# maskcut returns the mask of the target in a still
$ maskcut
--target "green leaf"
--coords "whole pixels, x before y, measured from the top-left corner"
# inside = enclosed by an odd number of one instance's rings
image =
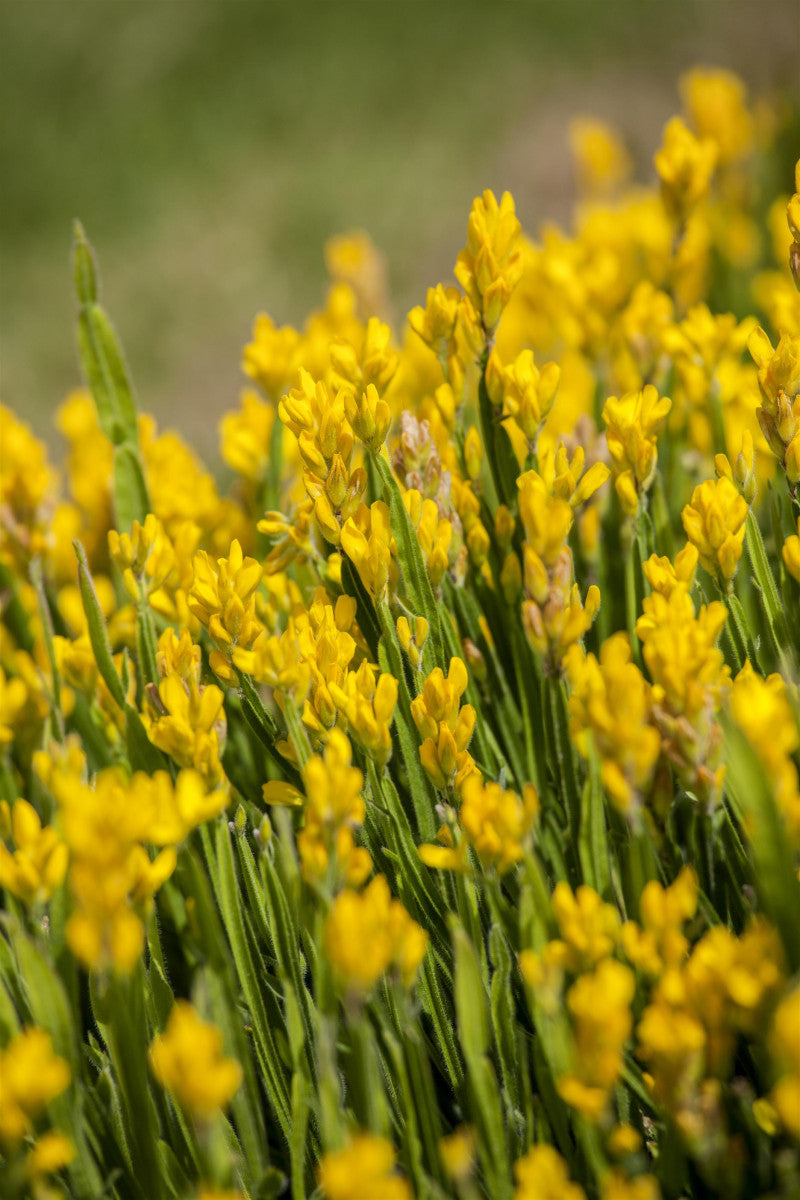
[[[779,655],[789,644],[789,633],[779,592],[769,563],[760,529],[752,508],[748,513],[746,524],[746,545],[759,595],[772,640]]]
[[[588,773],[583,792],[579,841],[579,852],[584,881],[607,900],[611,898],[611,874],[606,822],[604,793],[600,775],[600,766],[596,752],[592,747],[588,763]]]
[[[113,698],[121,708],[125,708],[125,696],[122,681],[113,661],[105,620],[97,596],[84,548],[78,539],[74,539],[73,544],[78,560],[79,585],[88,626],[89,637],[99,671]]]
[[[291,1136],[291,1113],[289,1093],[283,1067],[264,1006],[259,978],[247,939],[241,908],[241,897],[237,884],[235,866],[230,843],[230,834],[226,823],[221,821],[217,823],[215,843],[218,871],[217,898],[233,956],[237,974],[244,998],[252,1017],[256,1046],[264,1075],[263,1083],[271,1105],[286,1138]]]
[[[129,530],[134,520],[143,521],[151,508],[139,448],[137,414],[130,378],[118,340],[104,309],[98,304],[98,279],[93,253],[80,223],[76,222],[74,231],[73,274],[79,307],[78,326],[78,344],[81,363],[86,381],[93,395],[101,428],[114,447],[114,502],[117,528]]]
[[[778,929],[791,970],[800,969],[800,925],[797,918],[800,907],[800,885],[793,862],[789,838],[760,760],[740,729],[728,718],[723,718],[727,769],[725,789],[743,829],[748,831],[755,863],[756,888],[762,908]]]
[[[69,1061],[72,1072],[77,1072],[80,1065],[75,1033],[76,1024],[65,989],[55,969],[38,947],[20,932],[14,939],[14,951],[18,972],[33,1023],[42,1027],[51,1035],[56,1052]]]
[[[138,449],[128,444],[124,444],[115,449],[113,468],[114,490],[114,504],[117,529],[125,531],[130,530],[136,520],[142,525],[151,509],[148,491]]]
[[[147,1054],[150,1038],[145,1009],[145,977],[141,961],[129,977],[114,975],[100,987],[93,978],[92,1004],[99,1029],[108,1048],[112,1066],[121,1091],[124,1146],[135,1169],[133,1178],[139,1194],[149,1200],[161,1200],[169,1194],[161,1169],[157,1148],[159,1136],[159,1121],[151,1093]]]
[[[486,1054],[489,1047],[490,1029],[487,997],[477,953],[466,933],[458,924],[454,924],[452,930],[455,965],[455,1000],[459,1039],[467,1060]]]

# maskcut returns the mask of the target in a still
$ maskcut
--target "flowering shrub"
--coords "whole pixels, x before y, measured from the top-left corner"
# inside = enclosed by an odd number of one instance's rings
[[[242,363],[252,385],[219,424],[225,482],[215,480],[181,439],[136,412],[128,370],[100,300],[94,257],[80,227],[73,246],[80,354],[88,390],[71,393],[57,415],[69,448],[60,474],[22,419],[3,409],[0,674],[0,1194],[10,1197],[421,1200],[795,1196],[800,1185],[800,695],[800,198],[764,195],[780,115],[750,109],[741,83],[724,72],[692,72],[655,158],[657,186],[632,188],[628,155],[614,132],[596,120],[575,125],[573,143],[584,194],[570,234],[551,226],[526,238],[509,195],[476,198],[452,286],[436,285],[396,332],[383,319],[381,260],[365,236],[338,239],[327,252],[333,281],[324,306],[298,331],[259,315]]]

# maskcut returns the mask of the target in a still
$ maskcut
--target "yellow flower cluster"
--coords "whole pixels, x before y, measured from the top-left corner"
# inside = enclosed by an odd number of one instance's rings
[[[423,845],[418,849],[423,862],[430,867],[455,870],[468,870],[467,850],[471,846],[484,868],[502,875],[521,859],[539,811],[538,793],[532,784],[525,784],[522,799],[514,791],[505,789],[496,783],[484,783],[479,773],[469,774],[462,786],[458,822],[463,836],[457,847],[453,847],[453,833],[448,825],[441,826],[438,837],[445,845]]]
[[[730,708],[732,716],[756,750],[774,794],[776,805],[783,819],[788,836],[794,848],[800,848],[800,778],[793,758],[800,745],[797,721],[788,696],[786,686],[780,675],[774,674],[764,680],[748,662],[735,678],[730,694]]]
[[[42,1029],[34,1027],[19,1032],[0,1052],[0,1077],[2,1084],[0,1091],[0,1144],[7,1150],[33,1132],[35,1123],[48,1104],[68,1087],[71,1077],[68,1063],[53,1051],[51,1036]]]
[[[635,987],[635,977],[630,969],[612,959],[603,959],[592,973],[582,975],[567,992],[566,1001],[574,1033],[574,1058],[572,1071],[559,1079],[558,1090],[564,1101],[590,1119],[597,1120],[605,1109],[610,1092],[618,1080],[622,1067],[622,1054],[633,1024],[630,1007]]]
[[[355,844],[354,833],[364,822],[365,808],[362,792],[364,783],[362,771],[352,765],[352,753],[348,738],[341,730],[333,729],[325,746],[323,756],[312,756],[303,769],[303,781],[306,793],[304,808],[305,824],[296,841],[306,879],[333,882],[338,875],[351,886],[357,886],[365,881],[372,868],[372,860],[367,850]],[[282,781],[273,781],[262,786],[266,804],[302,804],[304,797],[290,785]]]
[[[468,749],[476,723],[476,711],[471,705],[460,703],[468,682],[467,669],[462,659],[453,656],[447,677],[438,666],[426,677],[421,693],[411,703],[411,713],[422,741],[419,752],[422,764],[434,787],[446,793],[460,792],[465,780],[477,770]]]
[[[481,319],[488,336],[493,333],[522,273],[521,230],[515,212],[513,199],[509,193],[504,193],[499,204],[491,191],[486,191],[473,204],[468,224],[467,245],[459,254],[455,269],[455,275]]]
[[[652,1090],[659,1103],[671,1113],[689,1146],[701,1144],[721,1117],[718,1079],[727,1073],[741,1033],[756,1031],[783,982],[782,954],[776,932],[763,922],[756,922],[738,938],[724,927],[714,927],[698,942],[687,961],[665,970],[637,1027],[638,1055],[648,1066]]]
[[[560,369],[556,363],[550,362],[540,370],[535,364],[533,351],[527,349],[522,351],[512,363],[505,367],[501,363],[498,352],[494,349],[489,358],[486,371],[487,390],[494,405],[510,423],[514,425],[525,442],[528,456],[535,456],[540,432],[553,407],[560,379]]]
[[[565,659],[566,674],[571,686],[570,704],[571,732],[581,753],[588,757],[591,744],[600,757],[602,781],[613,803],[624,813],[634,812],[648,792],[661,751],[661,739],[652,722],[652,688],[632,659],[629,639],[626,634],[620,633],[606,640],[601,649],[599,659],[592,654],[585,655],[578,646],[571,647]]]
[[[757,410],[758,421],[767,443],[783,469],[793,492],[800,480],[800,337],[784,334],[774,348],[764,329],[758,329],[752,335],[748,344],[750,352],[758,368],[758,382],[761,393],[761,405]]]
[[[615,487],[624,513],[629,516],[636,516],[643,498],[652,484],[657,466],[657,434],[665,422],[671,407],[671,400],[659,396],[654,386],[648,385],[638,392],[629,393],[621,398],[611,397],[606,401],[602,415],[606,426],[608,447],[613,467]]]
[[[724,476],[716,480],[708,480],[694,489],[690,503],[683,508],[682,521],[689,541],[697,549],[700,563],[713,577],[723,592],[730,591],[742,552],[748,504],[729,479]]]
[[[10,810],[6,801],[0,801],[0,834],[9,833],[14,845],[12,852],[0,841],[0,885],[29,904],[48,900],[63,881],[66,873],[68,856],[67,847],[53,826],[43,826],[36,810],[24,799],[18,798]]]
[[[428,935],[410,916],[400,901],[392,898],[388,883],[384,876],[378,874],[361,893],[347,889],[339,893],[332,905],[325,922],[324,943],[327,956],[345,989],[356,996],[366,995],[388,971],[394,970],[404,986],[410,987],[428,947]]]
[[[178,1102],[191,1116],[201,1119],[211,1117],[219,1108],[227,1106],[241,1083],[243,1070],[237,1061],[223,1056],[222,1034],[216,1026],[204,1022],[190,1003],[179,999],[172,1008],[165,1032],[157,1037],[150,1046],[149,1057],[153,1073],[161,1085],[173,1093]]]
[[[596,585],[589,586],[585,603],[581,602],[578,585],[574,581],[574,561],[567,539],[573,520],[573,511],[569,501],[549,492],[543,478],[532,469],[518,479],[520,514],[525,533],[523,548],[524,575],[523,624],[530,646],[545,659],[546,669],[557,674],[568,649],[580,640],[591,626],[600,604],[600,592]],[[594,483],[598,487],[603,480],[596,477]]]
[[[130,971],[141,954],[144,938],[143,919],[155,893],[177,865],[175,848],[196,826],[218,814],[228,801],[225,789],[210,791],[199,773],[183,770],[174,784],[164,771],[151,776],[139,772],[130,779],[116,767],[99,771],[91,787],[81,777],[80,768],[68,765],[49,768],[44,777],[57,803],[60,826],[69,856],[68,880],[74,904],[65,935],[72,951],[86,966]],[[146,848],[148,844],[164,847],[152,861]]]
[[[387,1139],[362,1132],[353,1137],[344,1149],[328,1152],[321,1160],[318,1171],[318,1180],[325,1200],[414,1200],[410,1185],[395,1170],[395,1151]]]
[[[726,607],[716,600],[696,612],[689,592],[697,560],[696,554],[683,552],[672,564],[653,555],[643,569],[654,592],[643,602],[643,611],[635,630],[642,643],[644,659],[652,680],[653,720],[661,735],[663,751],[687,789],[696,793],[707,805],[717,800],[725,769],[721,764],[722,732],[717,715],[730,684],[730,672],[716,643],[727,617]]]

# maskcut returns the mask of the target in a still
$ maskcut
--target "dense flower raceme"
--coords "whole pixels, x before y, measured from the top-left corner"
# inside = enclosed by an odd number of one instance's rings
[[[74,241],[82,366],[93,389],[69,392],[56,418],[67,449],[60,472],[25,421],[3,408],[0,495],[0,1194],[37,1200],[248,1200],[285,1196],[334,1200],[645,1200],[792,1196],[800,1187],[799,900],[800,884],[800,294],[800,182],[780,158],[782,111],[752,105],[741,82],[725,71],[694,70],[680,83],[684,110],[667,124],[649,185],[635,187],[623,135],[597,119],[571,127],[581,198],[572,227],[523,234],[511,195],[477,197],[453,274],[392,328],[383,258],[364,233],[342,234],[325,251],[332,282],[323,306],[296,329],[259,314],[241,363],[249,386],[219,424],[224,489],[178,435],[137,414],[123,356],[100,300],[94,257],[80,228]],[[784,173],[786,197],[762,195],[762,182]]]

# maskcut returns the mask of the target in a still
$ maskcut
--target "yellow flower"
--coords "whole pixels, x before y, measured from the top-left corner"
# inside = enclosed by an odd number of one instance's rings
[[[110,530],[108,536],[109,551],[112,559],[122,572],[124,585],[129,596],[135,602],[148,599],[151,593],[163,588],[176,566],[175,551],[160,522],[151,512],[145,519],[144,524],[134,521],[130,534],[120,534],[115,530]]]
[[[509,366],[503,367],[497,351],[493,350],[487,365],[486,380],[489,396],[496,408],[502,408],[503,417],[512,419],[519,428],[527,441],[529,454],[535,453],[541,428],[552,410],[560,380],[560,368],[556,363],[550,362],[540,369],[535,365],[533,351],[525,348]]]
[[[520,516],[523,523],[527,545],[547,569],[554,567],[562,554],[565,542],[573,521],[573,511],[568,501],[550,493],[540,475],[534,471],[528,471],[518,478]]]
[[[460,789],[466,777],[476,769],[468,751],[476,720],[476,712],[470,704],[460,706],[460,700],[466,689],[468,678],[466,666],[460,658],[452,657],[447,677],[438,666],[429,674],[424,683],[422,693],[411,702],[411,713],[421,738],[420,757],[423,767],[436,788],[445,791],[452,787]]]
[[[687,1104],[702,1075],[703,1059],[706,1037],[702,1024],[691,1012],[678,1005],[672,1006],[663,994],[656,992],[653,1002],[647,1006],[637,1027],[638,1046],[637,1055],[647,1065],[652,1081],[652,1089],[657,1100],[671,1110],[679,1110]]]
[[[424,617],[416,617],[414,621],[414,629],[413,636],[407,616],[401,615],[397,620],[396,626],[399,643],[408,657],[412,667],[416,670],[420,668],[422,655],[429,631],[429,623]]]
[[[781,1002],[774,1013],[768,1038],[769,1051],[779,1076],[770,1093],[770,1100],[784,1128],[796,1139],[800,1138],[800,988],[796,987]]]
[[[752,436],[749,430],[745,429],[742,435],[741,449],[732,466],[727,455],[719,454],[715,455],[715,470],[718,478],[725,477],[734,485],[745,500],[748,506],[752,506],[756,496],[757,486],[755,463],[755,451]]]
[[[299,362],[300,335],[290,325],[278,329],[267,314],[259,314],[255,321],[253,332],[254,340],[244,348],[242,367],[248,376],[257,381],[272,400],[276,400],[295,376]]]
[[[573,973],[593,966],[612,953],[619,937],[620,925],[618,913],[612,905],[605,903],[595,891],[586,885],[579,886],[574,894],[566,882],[562,881],[556,884],[551,902],[563,944],[561,955],[563,965]]]
[[[25,707],[28,699],[28,689],[24,680],[19,677],[8,678],[4,669],[0,665],[0,747],[6,746],[12,742],[14,737],[14,728],[17,719]]]
[[[457,289],[440,285],[428,289],[425,309],[418,305],[408,313],[408,322],[411,328],[434,353],[441,359],[446,356],[449,343],[454,333],[461,298]]]
[[[431,583],[434,588],[438,588],[447,571],[451,561],[451,549],[453,545],[453,524],[448,518],[441,516],[439,506],[434,500],[422,497],[416,489],[410,488],[403,493],[403,500],[416,532],[421,551],[425,559]]]
[[[378,674],[365,660],[357,671],[348,672],[341,687],[331,683],[330,694],[340,711],[346,719],[348,728],[356,740],[381,768],[385,766],[392,754],[391,727],[398,695],[398,681],[393,675],[386,673]]]
[[[679,117],[673,117],[665,127],[662,145],[653,159],[661,182],[662,195],[666,209],[682,225],[690,213],[707,194],[717,158],[716,144],[708,138],[696,138]]]
[[[35,1145],[29,1153],[26,1166],[29,1177],[33,1179],[49,1174],[53,1174],[69,1164],[74,1158],[76,1153],[75,1148],[70,1140],[58,1130],[52,1130],[37,1138]]]
[[[504,789],[497,783],[484,783],[479,774],[474,774],[464,782],[461,793],[460,823],[469,842],[485,867],[494,867],[501,875],[522,858],[524,845],[538,814],[539,806],[538,795],[533,785],[526,785],[522,799],[513,791]]]
[[[571,717],[570,730],[580,752],[587,757],[589,749],[587,742],[589,736],[600,756],[603,783],[613,804],[622,812],[629,812],[648,790],[661,750],[661,738],[651,721],[652,696],[650,686],[632,660],[629,640],[626,634],[619,633],[606,640],[601,649],[599,661],[593,654],[584,655],[578,646],[572,646],[564,661],[571,688],[569,705]]]
[[[667,593],[655,591],[643,601],[643,614],[636,624],[636,632],[643,645],[643,655],[653,682],[653,714],[669,756],[685,786],[710,803],[715,802],[723,779],[722,752],[722,731],[716,716],[721,702],[729,687],[729,671],[716,644],[727,616],[726,607],[716,600],[696,613],[685,583],[672,579],[654,563],[654,578],[661,572]],[[683,574],[691,568],[691,559],[685,558],[680,567]]]
[[[647,1174],[630,1179],[619,1171],[614,1171],[605,1175],[602,1181],[601,1200],[661,1200],[661,1191],[657,1180],[654,1176]]]
[[[787,569],[792,577],[800,583],[800,517],[798,520],[798,535],[793,535],[786,539],[782,548],[782,557]]]
[[[391,1143],[387,1139],[363,1132],[354,1136],[344,1149],[324,1154],[318,1167],[318,1180],[325,1200],[414,1200],[409,1183],[396,1173],[396,1155]]]
[[[362,394],[361,400],[357,401],[355,395],[349,392],[345,394],[345,410],[356,437],[375,453],[379,451],[385,441],[391,421],[391,412],[387,403],[381,398],[374,384],[370,382]]]
[[[567,1164],[554,1148],[546,1143],[531,1148],[525,1156],[514,1164],[514,1174],[516,1182],[513,1200],[586,1200],[586,1194],[580,1185],[570,1182]]]
[[[196,769],[210,787],[217,787],[224,778],[220,757],[225,740],[226,720],[223,706],[224,695],[216,685],[197,686],[192,679],[188,683],[177,674],[169,674],[160,683],[157,690],[152,687],[144,721],[150,741],[172,757],[181,766]]]
[[[551,493],[541,475],[531,469],[518,478],[520,514],[526,537],[523,547],[524,581],[525,594],[522,604],[523,623],[528,641],[536,652],[545,656],[550,671],[559,672],[565,654],[590,628],[600,604],[600,591],[594,584],[588,589],[585,605],[581,602],[578,586],[573,581],[573,556],[566,540],[573,522],[573,510],[569,501]],[[513,575],[505,580],[506,585],[516,583]]]
[[[342,549],[355,566],[364,585],[375,600],[384,600],[390,582],[393,542],[389,509],[383,501],[375,501],[369,509],[362,503],[354,516],[349,518],[342,529],[341,538]]]
[[[460,1126],[451,1134],[440,1139],[439,1144],[439,1154],[440,1160],[448,1176],[458,1183],[466,1182],[472,1174],[475,1168],[476,1138],[474,1129],[469,1126]]]
[[[616,488],[623,510],[626,514],[636,516],[641,497],[648,491],[654,479],[657,463],[657,433],[663,425],[671,409],[671,399],[659,397],[655,387],[649,384],[638,392],[631,392],[621,398],[611,397],[605,403],[602,415],[606,426],[608,447],[611,456]]]
[[[194,559],[194,579],[188,601],[190,610],[208,631],[217,648],[211,652],[210,661],[213,670],[228,682],[235,682],[236,676],[230,663],[234,649],[250,649],[263,628],[255,610],[255,592],[261,580],[262,568],[256,560],[244,556],[239,541],[234,538],[228,557],[215,560],[203,550]]]
[[[165,1032],[156,1037],[150,1047],[149,1058],[153,1073],[161,1085],[173,1093],[179,1104],[191,1115],[200,1119],[211,1117],[218,1109],[229,1104],[242,1081],[242,1069],[238,1062],[223,1055],[222,1033],[215,1025],[203,1022],[189,1002],[179,999],[173,1007]]]
[[[758,381],[762,396],[762,406],[757,409],[757,418],[768,444],[786,472],[789,483],[794,488],[800,480],[800,337],[783,334],[774,350],[766,333],[758,328],[750,337],[748,344],[749,351],[757,366]]]
[[[754,121],[746,106],[746,89],[741,79],[730,71],[698,68],[687,73],[681,80],[681,91],[688,114],[700,138],[711,140],[715,145],[720,166],[745,157],[752,147]]]
[[[800,742],[797,725],[784,681],[780,675],[774,674],[764,679],[754,671],[751,664],[747,663],[735,678],[730,696],[731,714],[748,739],[758,755],[774,794],[776,804],[785,822],[790,841],[794,847],[800,847],[800,781],[793,757]]]
[[[698,559],[698,551],[694,545],[688,543],[675,556],[674,562],[665,556],[652,555],[644,564],[644,573],[652,590],[668,598],[677,587],[690,591],[694,583]]]
[[[558,1081],[558,1091],[563,1100],[591,1120],[598,1120],[606,1107],[610,1092],[618,1080],[622,1065],[623,1050],[633,1027],[631,1007],[635,988],[635,977],[630,969],[612,959],[604,959],[592,973],[581,976],[567,993],[567,1005],[573,1029],[574,1042],[573,1071]]]
[[[251,483],[258,483],[263,477],[269,463],[271,436],[276,414],[276,406],[264,402],[252,390],[244,390],[241,395],[241,411],[226,414],[219,423],[221,455],[225,463]]]
[[[25,576],[31,558],[48,550],[52,539],[47,530],[55,497],[56,476],[48,463],[44,445],[33,434],[29,427],[4,406],[0,406],[0,435],[2,439],[2,475],[0,479],[0,507],[4,516],[0,526],[0,556],[18,568]]]
[[[650,976],[657,977],[667,968],[679,965],[687,954],[689,943],[683,932],[683,924],[696,915],[698,890],[697,878],[691,867],[684,867],[672,885],[666,889],[656,881],[652,880],[646,884],[640,899],[640,913],[641,927],[633,921],[627,921],[622,928],[622,945],[628,960]]]
[[[278,408],[279,417],[298,439],[298,447],[304,468],[304,483],[308,494],[314,504],[314,515],[325,539],[334,546],[339,544],[342,526],[356,512],[366,487],[366,473],[362,467],[351,467],[355,436],[345,413],[345,400],[353,392],[349,383],[333,394],[323,379],[315,382],[309,372],[300,368],[298,385],[281,398]],[[368,381],[357,360],[352,347],[347,345],[348,358],[339,360],[339,366],[365,387]],[[380,365],[376,365],[378,378],[382,378]],[[380,352],[376,352],[380,362],[385,364]],[[365,361],[363,371],[369,370]]]
[[[697,548],[701,565],[715,578],[722,591],[728,591],[735,575],[742,552],[748,504],[730,480],[724,477],[714,480],[709,480],[695,487],[690,503],[684,507],[682,514],[683,525],[690,542]]]
[[[69,851],[53,826],[42,827],[40,818],[34,808],[25,799],[17,799],[10,811],[7,802],[0,800],[0,829],[8,822],[15,847],[13,854],[0,842],[0,885],[29,904],[49,899],[65,877]]]
[[[152,897],[176,866],[176,851],[170,845],[151,861],[143,843],[150,840],[154,832],[152,810],[131,803],[131,783],[121,771],[112,767],[99,772],[92,787],[84,784],[71,766],[55,766],[47,782],[57,801],[61,825],[70,856],[68,879],[74,905],[65,932],[71,950],[87,967],[102,969],[111,966],[122,972],[130,971],[141,954],[144,940],[143,916],[152,902]]]
[[[322,755],[311,756],[303,770],[303,781],[306,793],[304,826],[298,835],[297,842],[304,878],[324,880],[328,877],[331,860],[335,861],[338,876],[352,886],[362,884],[371,871],[372,863],[368,851],[355,845],[354,832],[363,824],[365,812],[363,793],[363,773],[352,765],[352,750],[347,736],[338,728],[333,728],[330,733]],[[277,781],[263,785],[264,802],[295,805],[303,803],[303,796],[288,784]]]
[[[325,922],[324,933],[325,951],[337,975],[348,990],[358,994],[367,994],[387,970],[395,968],[404,985],[410,987],[427,949],[428,935],[410,916],[399,900],[392,899],[385,876],[379,875],[360,893],[346,889],[335,898]]]
[[[364,231],[354,230],[329,239],[324,246],[325,263],[330,276],[335,280],[351,287],[358,299],[359,310],[364,314],[384,310],[387,303],[386,297],[385,260],[368,235]]]
[[[491,191],[487,190],[473,202],[468,224],[467,245],[459,254],[455,269],[455,275],[476,310],[482,317],[486,334],[491,334],[496,327],[522,272],[521,237],[520,226],[515,214],[513,198],[508,192],[504,193],[499,204]]]
[[[604,121],[590,118],[581,118],[571,122],[569,130],[570,145],[575,162],[582,190],[595,195],[614,193],[630,176],[632,165],[631,160],[616,130]]]
[[[16,1035],[0,1052],[0,1145],[12,1147],[32,1132],[34,1121],[49,1103],[66,1089],[70,1082],[71,1075],[68,1063],[53,1052],[51,1036],[42,1029],[31,1027]]]
[[[391,331],[389,326],[372,316],[367,323],[363,338],[357,347],[347,338],[334,340],[330,345],[331,379],[334,386],[342,389],[346,406],[353,393],[368,393],[372,387],[376,400],[386,392],[398,368],[400,355],[390,347]]]

